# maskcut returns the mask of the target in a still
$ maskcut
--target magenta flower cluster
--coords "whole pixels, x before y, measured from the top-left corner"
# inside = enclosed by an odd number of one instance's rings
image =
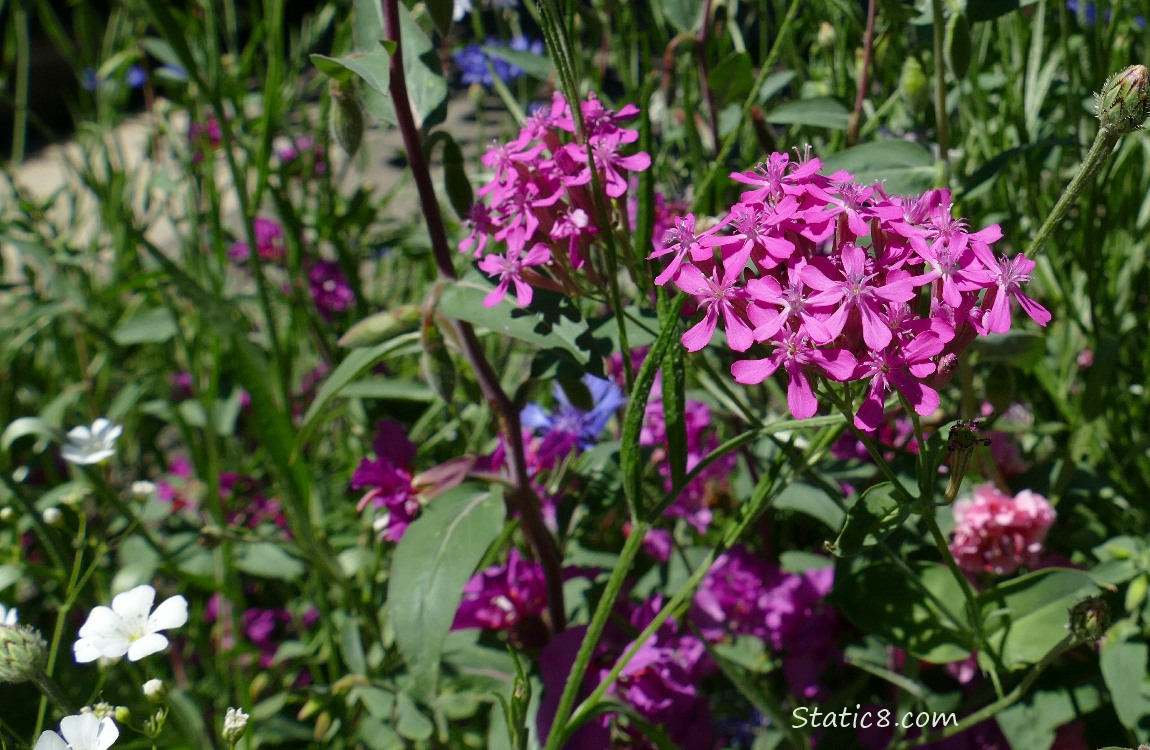
[[[477,192],[489,202],[476,201],[467,221],[471,233],[458,247],[479,259],[479,268],[497,281],[497,287],[484,299],[487,306],[497,305],[513,286],[518,306],[530,305],[535,287],[574,292],[572,272],[587,268],[592,237],[615,228],[598,226],[591,188],[593,168],[606,195],[612,200],[610,222],[624,218],[628,185],[626,173],[646,170],[652,161],[646,153],[625,154],[627,147],[638,139],[638,131],[621,128],[619,122],[636,115],[639,109],[629,104],[617,112],[605,107],[593,94],[579,104],[586,138],[585,145],[573,141],[577,123],[567,102],[559,93],[555,93],[550,107],[542,107],[527,118],[517,139],[491,147],[481,161],[494,173],[490,181]]]
[[[1040,326],[1050,321],[1050,313],[1022,291],[1035,264],[1020,253],[1012,258],[997,256],[990,246],[1002,236],[997,224],[972,234],[964,221],[953,216],[949,191],[933,190],[916,197],[889,197],[879,184],[862,185],[845,172],[822,175],[819,159],[774,153],[754,170],[732,174],[732,178],[751,187],[719,222],[703,228],[692,213],[678,219],[649,257],[666,259],[656,284],[673,283],[695,299],[704,317],[681,337],[685,348],[696,352],[709,344],[721,322],[729,349],[741,353],[765,349],[765,355],[734,362],[731,373],[740,384],[760,383],[781,368],[788,375],[788,406],[800,420],[816,414],[815,384],[821,376],[837,382],[867,381],[866,394],[854,417],[857,428],[870,431],[882,422],[884,400],[894,389],[921,415],[929,415],[939,406],[939,395],[928,379],[969,345],[975,336],[1006,332],[1011,326],[1010,302],[1013,298]],[[928,289],[929,300],[920,300],[921,289]]]
[[[1056,517],[1056,513],[1047,499],[1029,490],[1023,490],[1013,497],[1002,492],[992,484],[987,483],[975,488],[972,498],[959,500],[954,503],[955,527],[950,549],[960,568],[969,573],[992,573],[1006,576],[1024,565],[1033,565],[1042,549],[1045,538]]]

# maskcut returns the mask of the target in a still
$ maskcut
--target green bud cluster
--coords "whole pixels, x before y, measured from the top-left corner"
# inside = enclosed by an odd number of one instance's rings
[[[47,658],[46,642],[37,630],[23,625],[0,626],[0,683],[21,683],[31,681],[44,670]]]
[[[1096,94],[1096,113],[1103,127],[1119,135],[1140,129],[1150,113],[1150,70],[1145,66],[1140,64],[1131,66],[1111,76],[1104,85],[1101,93]]]

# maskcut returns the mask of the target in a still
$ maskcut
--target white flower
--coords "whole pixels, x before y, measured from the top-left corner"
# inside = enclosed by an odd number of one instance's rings
[[[18,611],[14,608],[9,609],[0,603],[0,627],[10,627],[15,626],[18,622]]]
[[[68,462],[79,465],[88,465],[101,463],[115,454],[115,442],[122,433],[123,427],[103,418],[98,418],[91,427],[81,426],[75,427],[66,434],[70,443],[61,448],[61,455]]]
[[[472,11],[472,5],[471,0],[454,0],[453,7],[453,21],[458,22],[462,20],[464,16]]]
[[[143,500],[150,498],[156,492],[156,486],[153,482],[144,480],[139,480],[132,483],[130,488],[133,497]]]
[[[102,657],[117,658],[126,655],[131,662],[166,649],[169,640],[158,631],[183,626],[187,620],[187,602],[183,596],[174,596],[163,602],[151,613],[151,608],[155,598],[155,589],[148,585],[142,585],[113,597],[111,607],[99,606],[93,609],[79,633],[80,637],[73,646],[76,662],[87,663]]]
[[[60,733],[51,730],[43,732],[34,746],[34,750],[107,750],[119,736],[119,732],[112,718],[99,719],[92,712],[64,717],[60,723]]]
[[[244,712],[239,708],[229,707],[224,718],[223,737],[227,742],[234,746],[242,736],[247,725],[250,715]]]

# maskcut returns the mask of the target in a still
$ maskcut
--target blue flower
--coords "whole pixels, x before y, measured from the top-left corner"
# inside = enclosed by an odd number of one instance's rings
[[[495,76],[505,82],[512,81],[524,75],[524,71],[519,67],[496,56],[490,55],[479,44],[471,44],[453,53],[453,59],[460,70],[462,83],[466,85],[478,84],[488,88],[494,85]],[[543,41],[531,40],[523,36],[517,36],[506,45],[493,38],[488,39],[486,44],[487,48],[504,48],[519,52],[527,52],[534,55],[542,55],[544,51]]]
[[[593,407],[586,411],[572,405],[560,386],[556,384],[552,392],[558,405],[548,414],[539,404],[530,403],[521,412],[522,426],[542,434],[545,441],[549,437],[562,437],[572,439],[584,450],[592,446],[597,442],[611,417],[627,400],[622,391],[614,382],[586,375],[581,379],[590,392]]]

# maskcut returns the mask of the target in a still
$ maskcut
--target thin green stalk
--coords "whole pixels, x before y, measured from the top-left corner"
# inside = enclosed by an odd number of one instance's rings
[[[724,170],[728,159],[739,139],[740,134],[746,125],[763,84],[772,71],[774,65],[784,46],[792,43],[789,38],[790,28],[797,15],[798,11],[804,4],[801,0],[792,0],[776,34],[769,53],[763,62],[758,76],[743,103],[739,123],[728,134],[711,167],[698,187],[692,210],[698,212],[704,206],[712,187],[720,172]]]
[[[1001,711],[1013,705],[1023,698],[1029,689],[1043,672],[1067,651],[1077,645],[1077,641],[1069,634],[1046,654],[1027,674],[1023,679],[1009,694],[965,717],[954,725],[946,728],[938,733],[924,734],[911,740],[904,741],[895,746],[893,750],[906,750],[956,735],[996,715]]]
[[[24,160],[29,107],[29,95],[31,47],[27,9],[24,0],[18,0],[13,5],[13,22],[15,26],[16,42],[16,58],[15,87],[13,103],[13,128],[11,160],[16,165]]]
[[[944,171],[943,182],[944,186],[949,180],[949,124],[946,112],[945,66],[944,52],[945,22],[942,0],[932,0],[933,24],[934,88],[934,103],[937,137]]]
[[[1059,226],[1061,222],[1070,209],[1077,201],[1082,191],[1091,181],[1115,147],[1121,135],[1102,125],[1099,130],[1089,151],[1077,173],[1068,185],[1056,204],[1034,237],[1024,253],[1026,257],[1033,258]]]
[[[632,565],[642,545],[642,541],[650,527],[645,521],[633,526],[594,613],[561,696],[544,750],[558,750],[568,738],[568,718],[571,713],[585,674],[597,645]]]

